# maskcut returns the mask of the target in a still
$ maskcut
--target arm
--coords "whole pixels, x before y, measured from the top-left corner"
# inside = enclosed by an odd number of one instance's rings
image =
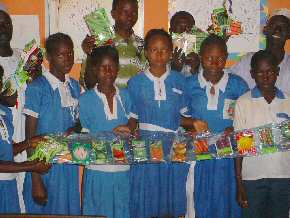
[[[202,120],[185,117],[182,117],[181,120],[181,126],[185,128],[185,129],[192,130],[193,130],[199,133],[208,130],[208,126],[207,122],[206,122]]]
[[[34,172],[43,173],[47,172],[50,167],[50,165],[42,162],[30,161],[18,163],[17,162],[5,161],[0,161],[0,173],[9,173],[28,172]]]

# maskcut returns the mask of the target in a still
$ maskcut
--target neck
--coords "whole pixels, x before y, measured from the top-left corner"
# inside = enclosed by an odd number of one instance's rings
[[[166,73],[167,69],[166,70],[166,65],[164,66],[150,66],[150,67],[149,69],[153,76],[154,75],[156,77],[160,78],[162,75]]]
[[[280,63],[281,63],[284,58],[285,52],[284,46],[278,45],[267,43],[266,50],[273,54],[277,60],[279,64]]]
[[[133,29],[131,28],[132,29],[128,29],[120,28],[122,27],[116,25],[115,28],[115,32],[120,36],[125,39],[129,39],[133,33]]]
[[[111,96],[116,93],[114,92],[116,91],[114,86],[113,84],[107,85],[101,85],[100,82],[97,86],[97,88],[99,91],[107,96]]]
[[[12,56],[13,52],[13,51],[10,45],[10,42],[6,42],[4,43],[0,43],[0,56],[3,57],[7,57]]]
[[[214,78],[213,78],[209,76],[208,75],[206,72],[203,72],[203,75],[206,80],[207,81],[208,81],[214,85],[218,83],[220,81],[224,74],[224,72],[223,72],[219,75],[218,75]]]
[[[260,89],[260,90],[262,94],[262,95],[267,102],[270,103],[271,103],[274,98],[275,98],[276,94],[276,88],[274,87],[267,89]]]
[[[50,73],[60,80],[61,82],[65,82],[65,74],[61,73],[60,72],[55,70],[55,69],[50,68]]]

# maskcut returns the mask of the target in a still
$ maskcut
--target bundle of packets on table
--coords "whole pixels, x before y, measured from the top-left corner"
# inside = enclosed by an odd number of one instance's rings
[[[123,139],[110,132],[104,132],[96,135],[82,134],[76,134],[68,137],[56,136],[47,136],[45,140],[40,142],[30,159],[31,160],[40,159],[48,162],[59,163],[82,164],[82,165],[93,164],[122,164],[178,162],[186,162],[198,160],[216,159],[263,155],[276,152],[290,151],[290,139],[289,122],[284,122],[279,124],[271,124],[252,129],[243,130],[234,132],[229,135],[204,133],[193,137],[186,133],[169,134],[165,133],[152,134],[141,139]]]

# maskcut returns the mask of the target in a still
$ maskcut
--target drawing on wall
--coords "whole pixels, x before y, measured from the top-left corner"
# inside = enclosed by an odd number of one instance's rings
[[[208,27],[212,25],[212,21],[211,16],[214,10],[225,6],[229,16],[240,22],[242,31],[241,33],[236,35],[232,35],[229,39],[227,43],[231,59],[237,59],[243,54],[249,52],[253,52],[258,50],[264,47],[265,40],[261,33],[261,28],[265,25],[268,15],[267,0],[242,0],[244,1],[236,0],[194,0],[190,1],[184,0],[169,0],[169,20],[175,12],[183,10],[183,11],[187,11],[192,14],[195,20],[196,26],[203,30],[203,31],[207,31]]]
[[[71,36],[74,43],[75,51],[75,62],[80,64],[85,56],[83,52],[81,47],[81,43],[87,34],[89,34],[89,31],[84,21],[83,17],[99,8],[105,8],[111,20],[112,25],[114,23],[110,15],[112,4],[112,0],[50,0],[46,0],[48,11],[48,16],[46,22],[48,26],[47,34],[52,34],[56,32],[63,32],[68,34]],[[144,7],[143,0],[139,0],[139,7],[138,20],[134,28],[135,33],[143,38],[144,30]]]

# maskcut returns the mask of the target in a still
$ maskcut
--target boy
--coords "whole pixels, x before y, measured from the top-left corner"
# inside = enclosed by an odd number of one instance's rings
[[[120,70],[117,78],[116,83],[119,87],[127,87],[127,81],[133,76],[140,72],[144,67],[145,58],[142,51],[143,49],[143,40],[134,34],[133,28],[137,21],[138,17],[138,0],[113,0],[111,14],[115,22],[114,28],[116,37],[113,40],[116,47],[119,53],[120,61]],[[86,54],[90,54],[92,50],[95,46],[95,40],[94,36],[87,36],[84,40],[82,44],[83,49]],[[84,75],[85,84],[87,89],[94,87],[96,82],[93,76],[88,75]],[[84,65],[83,63],[82,69],[84,69]]]
[[[287,9],[276,9],[273,13],[263,30],[263,32],[266,37],[266,46],[265,50],[273,54],[277,60],[280,68],[280,74],[277,81],[277,86],[281,88],[282,91],[290,93],[290,87],[288,83],[290,79],[290,55],[286,53],[284,48],[287,40],[290,38],[290,11]],[[248,84],[251,89],[256,85],[254,80],[251,76],[249,72],[250,72],[250,63],[253,53],[249,53],[243,57],[239,63],[232,68],[232,72],[242,77]]]
[[[197,72],[199,67],[200,62],[199,59],[198,55],[196,53],[192,52],[186,56],[183,54],[181,49],[175,48],[171,64],[172,69],[179,71],[181,71],[184,76],[189,76],[193,73]],[[171,34],[174,33],[182,33],[186,32],[190,33],[192,28],[195,24],[195,21],[193,16],[189,13],[185,11],[178,11],[171,17],[170,22],[170,28],[169,30]]]
[[[290,152],[281,152],[262,156],[254,157],[237,158],[236,161],[237,196],[238,202],[243,209],[243,217],[264,218],[276,217],[283,218],[288,216],[290,197]],[[257,86],[239,98],[236,105],[235,114],[234,126],[236,130],[252,128],[271,123],[284,121],[279,117],[279,113],[284,113],[290,115],[290,100],[287,95],[275,86],[279,71],[278,62],[272,53],[266,51],[259,51],[253,55],[251,62],[251,69],[250,73]]]

